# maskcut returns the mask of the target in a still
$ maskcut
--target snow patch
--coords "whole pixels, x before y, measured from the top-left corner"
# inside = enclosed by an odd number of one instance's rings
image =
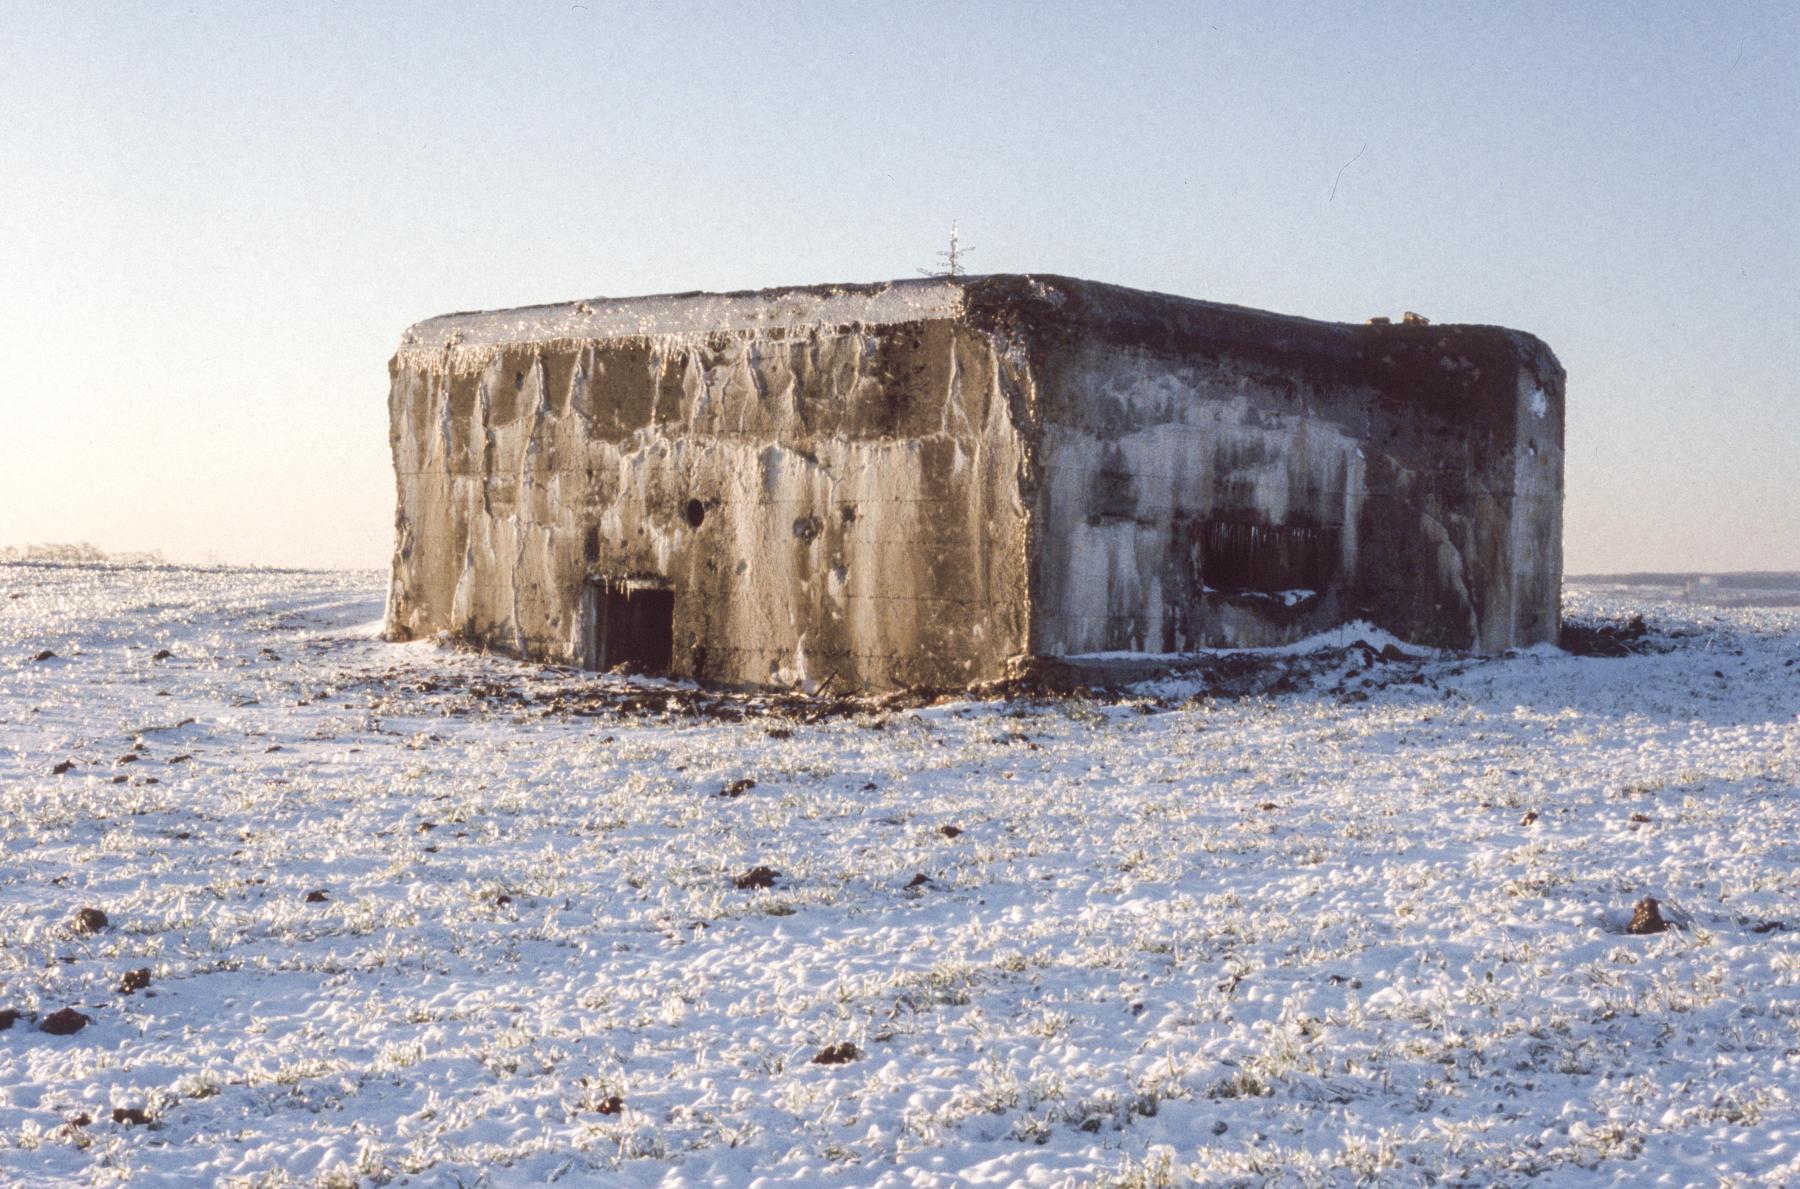
[[[696,716],[570,710],[596,688],[647,704],[668,686],[358,635],[383,598],[380,574],[0,566],[0,1011],[21,1013],[0,1036],[0,1184],[256,1181],[647,1184],[1237,1183],[1276,1171],[1295,1182],[1637,1183],[1672,1168],[1705,1169],[1703,1180],[1792,1183],[1800,1105],[1792,1012],[1799,961],[1800,609],[1706,606],[1574,588],[1566,606],[1586,618],[1642,612],[1677,649],[1619,659],[1425,657],[1414,681],[1243,700],[973,701],[824,719]],[[1267,652],[1405,644],[1363,623]],[[1683,926],[1650,937],[1621,932],[1645,895]],[[77,1037],[50,1036],[37,1021],[71,1005],[93,1020]],[[106,932],[76,935],[67,923],[84,906],[108,913]],[[735,885],[758,866],[780,874],[767,889]],[[148,1112],[151,1127],[113,1122],[113,1110]]]

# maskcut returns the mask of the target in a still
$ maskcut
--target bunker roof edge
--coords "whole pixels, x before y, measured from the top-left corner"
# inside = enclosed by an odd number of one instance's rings
[[[773,331],[786,333],[955,319],[989,330],[1017,333],[1036,340],[1053,339],[1078,326],[1116,345],[1172,354],[1310,357],[1354,367],[1373,340],[1433,345],[1444,338],[1502,348],[1540,373],[1547,363],[1560,378],[1562,366],[1548,346],[1528,332],[1481,324],[1372,325],[1328,321],[1051,274],[990,274],[976,276],[911,278],[879,282],[785,286],[718,293],[698,291],[619,298],[595,298],[506,309],[445,314],[416,323],[404,333],[395,360],[430,367],[452,352],[463,366],[505,347],[655,338],[690,342],[718,335]]]

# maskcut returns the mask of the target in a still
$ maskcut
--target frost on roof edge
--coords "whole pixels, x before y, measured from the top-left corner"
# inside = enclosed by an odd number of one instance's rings
[[[1328,321],[1048,274],[996,274],[980,276],[915,278],[882,282],[793,286],[719,293],[699,291],[620,298],[600,298],[499,310],[447,314],[420,322],[405,331],[396,357],[417,363],[442,360],[451,351],[459,367],[475,366],[503,347],[561,342],[598,342],[637,339],[694,339],[721,334],[869,326],[958,318],[989,326],[1005,323],[1016,329],[1080,322],[1119,344],[1175,353],[1224,350],[1291,360],[1297,355],[1354,360],[1371,334],[1391,342],[1419,345],[1445,336],[1502,342],[1511,353],[1560,373],[1560,365],[1544,343],[1527,333],[1500,327],[1442,323],[1430,327],[1374,326]]]
[[[800,286],[728,293],[693,292],[612,299],[602,298],[502,310],[448,314],[417,323],[403,334],[400,352],[433,355],[447,348],[489,349],[525,343],[703,335],[724,332],[906,322],[953,317],[963,310],[963,286],[949,279],[925,278],[872,284]]]

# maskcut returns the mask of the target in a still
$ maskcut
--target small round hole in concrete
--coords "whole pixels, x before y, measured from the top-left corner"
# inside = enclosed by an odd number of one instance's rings
[[[685,504],[684,517],[689,525],[696,528],[700,527],[705,518],[706,512],[704,504],[699,499],[691,499]]]

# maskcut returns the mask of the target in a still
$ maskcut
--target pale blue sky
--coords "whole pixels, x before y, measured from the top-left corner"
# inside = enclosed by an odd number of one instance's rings
[[[592,296],[904,277],[931,263],[952,217],[960,221],[975,271],[1048,271],[1334,320],[1416,309],[1438,320],[1510,324],[1544,337],[1569,369],[1566,558],[1571,572],[1632,568],[1800,568],[1800,12],[1796,4],[769,4],[81,4],[10,2],[0,14],[0,544],[86,539],[112,550],[161,548],[172,557],[297,564],[386,565],[395,499],[386,442],[386,361],[406,325],[436,313]]]

